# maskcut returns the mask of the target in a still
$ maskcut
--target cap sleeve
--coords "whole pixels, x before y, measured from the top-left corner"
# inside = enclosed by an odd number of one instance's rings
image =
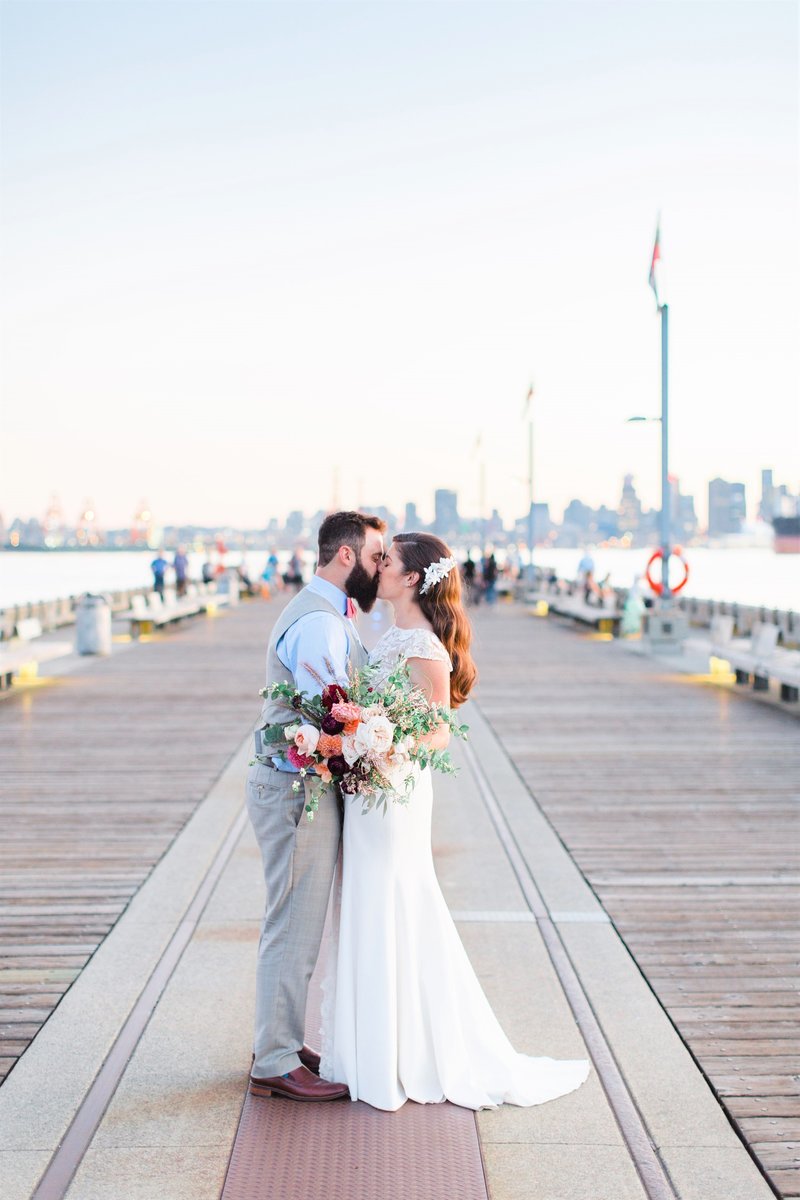
[[[402,649],[406,658],[417,658],[436,661],[441,661],[447,663],[449,671],[453,669],[451,660],[443,644],[436,635],[425,629],[416,629],[411,631],[406,639]]]

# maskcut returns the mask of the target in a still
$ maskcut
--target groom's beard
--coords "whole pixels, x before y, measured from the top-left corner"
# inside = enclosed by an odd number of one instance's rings
[[[377,571],[373,578],[360,562],[356,562],[345,582],[344,589],[347,595],[357,602],[361,610],[366,613],[370,612],[376,601],[380,577]]]

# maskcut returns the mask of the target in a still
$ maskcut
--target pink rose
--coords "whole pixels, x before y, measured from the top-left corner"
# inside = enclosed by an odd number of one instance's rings
[[[362,710],[360,706],[352,702],[341,702],[333,705],[331,709],[331,714],[335,719],[343,724],[348,724],[359,721],[362,715]]]

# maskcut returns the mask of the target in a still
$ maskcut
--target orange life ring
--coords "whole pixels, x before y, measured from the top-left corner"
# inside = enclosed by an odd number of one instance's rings
[[[648,561],[645,573],[645,577],[649,585],[655,594],[659,596],[663,593],[664,587],[663,581],[653,580],[650,573],[651,567],[656,560],[663,559],[663,552],[661,548],[657,548],[653,553]],[[689,578],[689,565],[680,548],[676,546],[672,551],[670,557],[674,556],[682,563],[684,570],[683,579],[675,586],[670,588],[671,594],[675,595],[682,590]]]

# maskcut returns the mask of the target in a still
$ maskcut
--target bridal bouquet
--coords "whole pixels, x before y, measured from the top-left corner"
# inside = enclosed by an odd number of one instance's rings
[[[298,769],[300,777],[292,786],[298,792],[305,776],[313,771],[320,782],[312,789],[305,811],[312,821],[322,793],[331,782],[337,783],[344,794],[361,796],[363,813],[379,805],[386,811],[389,799],[407,804],[419,770],[427,766],[451,775],[456,770],[447,750],[431,750],[422,740],[445,722],[454,736],[466,738],[467,726],[459,724],[448,709],[430,704],[420,690],[412,687],[407,665],[402,658],[379,690],[375,682],[377,668],[369,665],[351,673],[347,688],[335,683],[326,686],[321,678],[322,694],[310,697],[284,682],[261,689],[260,695],[283,702],[296,718],[285,725],[270,725],[261,735],[269,747],[269,757],[283,757]]]

